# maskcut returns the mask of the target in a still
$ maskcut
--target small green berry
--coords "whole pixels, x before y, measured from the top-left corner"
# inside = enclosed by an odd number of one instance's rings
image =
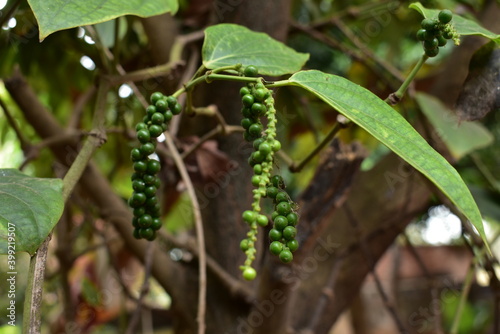
[[[159,161],[158,160],[150,159],[147,163],[147,173],[150,174],[155,174],[159,172],[161,168],[161,165]]]
[[[168,96],[166,99],[167,103],[169,107],[169,108],[173,108],[177,103],[177,99],[176,98],[172,96]]]
[[[243,96],[251,93],[250,89],[247,87],[245,86],[241,88],[240,91],[240,96],[243,97]]]
[[[433,49],[437,47],[439,43],[438,39],[436,38],[431,39],[433,40],[425,40],[423,43],[424,49]]]
[[[272,144],[272,150],[275,152],[279,151],[281,148],[281,144],[278,140],[274,140],[274,142]]]
[[[288,202],[289,201],[289,197],[287,193],[283,191],[279,191],[275,199],[276,203],[284,202]]]
[[[297,240],[293,239],[294,240],[291,240],[287,242],[287,246],[291,252],[295,252],[298,249],[299,245]]]
[[[151,226],[153,220],[151,216],[147,214],[144,215],[140,217],[139,217],[138,221],[138,225],[142,228],[147,228]]]
[[[266,107],[263,104],[256,102],[254,103],[253,103],[251,108],[252,112],[256,117],[264,115],[266,111]]]
[[[131,150],[131,160],[134,162],[138,161],[143,159],[143,155],[141,151],[137,148],[135,148]]]
[[[151,226],[151,228],[155,231],[159,230],[162,226],[162,222],[160,218],[153,218]]]
[[[436,30],[438,24],[437,20],[428,18],[422,20],[421,24],[422,28],[428,31],[432,31]]]
[[[152,240],[155,238],[155,231],[151,228],[141,228],[140,232],[140,236],[143,238],[151,241]]]
[[[146,186],[145,182],[142,180],[134,180],[132,183],[132,187],[135,191],[140,192],[144,191],[144,190]]]
[[[247,210],[243,212],[242,216],[243,220],[250,224],[254,222],[255,222],[256,218],[257,218],[257,214],[255,211]]]
[[[245,252],[246,251],[249,249],[249,243],[247,239],[243,239],[240,243],[240,249]]]
[[[268,96],[268,91],[266,89],[260,88],[258,89],[256,89],[254,95],[255,99],[259,101],[264,101]]]
[[[150,99],[151,103],[155,104],[155,103],[163,98],[163,94],[159,92],[153,92],[155,93],[151,94]]]
[[[267,226],[269,221],[267,217],[267,216],[261,214],[257,216],[257,224],[263,227]]]
[[[420,29],[419,31],[418,29],[416,36],[419,41],[424,41],[426,38],[426,30],[424,29]]]
[[[447,40],[444,36],[440,35],[437,37],[438,41],[438,46],[441,47],[445,46],[447,44]]]
[[[143,204],[144,204],[146,200],[146,196],[144,193],[140,192],[134,192],[130,198],[129,201],[129,205],[133,208],[137,208]]]
[[[269,247],[271,253],[275,255],[279,255],[283,249],[283,244],[279,241],[272,241]]]
[[[439,52],[439,48],[437,47],[433,49],[426,49],[424,50],[426,55],[429,57],[433,57],[437,56]]]
[[[452,20],[453,14],[450,10],[446,9],[441,11],[440,11],[438,15],[438,18],[441,23],[446,24],[450,22]]]
[[[265,156],[266,156],[271,153],[272,149],[270,145],[266,142],[264,142],[259,145],[259,151]]]
[[[257,67],[252,65],[248,65],[244,70],[244,75],[247,77],[256,77],[258,75],[258,71]]]
[[[286,217],[279,215],[274,220],[274,227],[279,230],[284,230],[288,225],[288,221]]]
[[[162,125],[160,124],[164,123],[165,119],[164,115],[162,113],[156,112],[151,117],[151,121],[153,124]]]
[[[159,100],[155,103],[156,111],[162,113],[163,113],[167,110],[168,106],[167,102],[166,101],[162,99],[163,100]]]
[[[158,203],[157,197],[156,196],[152,196],[152,197],[147,198],[146,202],[144,204],[145,207],[150,208],[155,208]]]
[[[262,178],[258,175],[253,175],[251,181],[252,185],[256,187],[258,187],[260,183],[261,179]]]
[[[288,263],[292,261],[293,260],[293,256],[291,252],[288,250],[283,250],[279,255],[279,259],[284,263]]]
[[[137,137],[140,142],[144,144],[145,143],[150,141],[151,139],[151,138],[150,134],[148,130],[147,130],[144,129],[137,132]]]
[[[133,164],[133,167],[136,172],[143,173],[147,170],[147,163],[144,161],[138,161]]]
[[[182,107],[180,103],[175,103],[175,104],[171,109],[171,111],[173,115],[177,115],[181,113],[182,111]]]
[[[149,174],[145,174],[143,177],[143,179],[146,184],[147,185],[151,185],[155,183],[155,181],[156,177],[152,174],[155,174],[153,173]],[[158,186],[157,188],[159,188]]]
[[[163,128],[160,125],[154,124],[150,126],[149,129],[150,136],[155,138],[160,136],[163,132]]]
[[[241,122],[241,126],[245,129],[247,129],[253,124],[255,123],[249,118],[243,118]]]
[[[253,141],[253,147],[255,150],[259,150],[260,144],[261,144],[266,140],[263,138],[259,138]]]
[[[252,136],[260,136],[263,129],[261,125],[257,123],[253,123],[248,129],[249,134]]]
[[[133,213],[134,217],[140,217],[144,215],[145,213],[146,215],[146,209],[143,207],[137,207],[139,208],[134,208]]]
[[[288,226],[283,229],[283,237],[287,240],[291,240],[295,238],[297,232],[295,227],[292,226]]]
[[[267,187],[266,192],[267,197],[272,198],[270,199],[275,199],[277,194],[278,194],[279,190],[279,189],[273,186],[271,187]]]
[[[258,164],[257,164],[253,166],[254,174],[259,175],[263,174],[262,173],[262,165]]]
[[[297,224],[298,220],[298,216],[295,212],[291,212],[286,216],[289,223],[289,225],[295,226]]]
[[[148,127],[146,126],[148,125],[142,122],[139,122],[136,126],[136,128],[135,126],[136,132],[137,132],[141,130],[147,130]]]
[[[170,122],[173,117],[173,115],[172,111],[168,110],[163,114],[164,116],[164,122],[166,123]]]
[[[147,197],[152,197],[156,195],[157,189],[155,186],[151,185],[144,189],[144,192]]]
[[[245,280],[250,281],[254,280],[256,277],[257,273],[256,273],[255,269],[254,269],[250,267],[246,267],[243,272],[243,276]]]
[[[155,144],[151,142],[147,142],[140,146],[139,150],[140,150],[143,155],[148,156],[153,153],[154,153],[155,149]]]
[[[278,241],[282,239],[282,232],[280,230],[272,228],[269,232],[269,238],[274,241]]]
[[[287,216],[291,211],[291,207],[289,203],[290,202],[285,201],[278,203],[276,206],[276,210],[279,214],[283,216]]]
[[[285,189],[285,183],[283,179],[280,175],[273,175],[270,181],[274,187],[276,187],[280,189]]]
[[[251,107],[253,105],[254,101],[254,97],[250,94],[247,94],[242,97],[242,103],[247,107]]]

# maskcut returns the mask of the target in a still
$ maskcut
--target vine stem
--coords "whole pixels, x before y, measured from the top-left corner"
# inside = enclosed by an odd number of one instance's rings
[[[23,334],[35,334],[40,333],[43,285],[44,280],[46,257],[47,259],[48,246],[52,236],[52,231],[31,258],[29,267],[28,280],[25,296],[23,314]],[[98,92],[94,122],[94,131],[97,135],[88,137],[79,153],[66,174],[63,180],[63,188],[62,193],[63,201],[66,202],[84,171],[94,152],[102,143],[100,137],[102,121],[104,117],[104,112],[106,101],[106,94],[109,86],[101,81]]]
[[[176,148],[172,137],[170,133],[165,132],[166,143],[171,153],[173,159],[185,184],[192,203],[195,221],[195,225],[197,236],[199,263],[199,284],[198,313],[197,317],[198,325],[198,334],[204,334],[206,325],[205,323],[206,305],[206,254],[202,220],[200,206],[193,185],[181,156]]]
[[[199,84],[203,82],[209,83],[212,81],[220,80],[229,81],[248,83],[255,83],[260,82],[261,78],[255,77],[244,77],[240,76],[219,74],[208,72],[206,74],[188,82],[184,87],[180,89],[173,94],[171,94],[175,97],[177,97],[183,93],[188,91],[192,89]],[[215,69],[212,71],[217,71],[220,69]]]
[[[314,150],[310,152],[308,156],[307,156],[298,164],[297,165],[294,161],[289,167],[290,171],[293,172],[300,172],[307,163],[319,152],[329,143],[342,127],[337,121],[334,126],[321,142],[316,146]]]
[[[450,330],[450,334],[457,334],[459,330],[459,326],[461,317],[472,283],[474,277],[476,260],[474,259],[472,262],[465,279],[463,289],[461,294],[459,303],[455,312],[453,322]]]
[[[384,101],[390,105],[394,105],[398,103],[404,95],[409,86],[414,79],[417,73],[421,68],[425,62],[429,57],[424,53],[419,60],[400,87],[396,92],[389,95]]]

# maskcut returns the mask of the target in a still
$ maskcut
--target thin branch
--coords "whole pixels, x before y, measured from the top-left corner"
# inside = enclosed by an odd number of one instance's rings
[[[400,82],[404,82],[404,78],[399,70],[393,66],[389,63],[379,57],[369,49],[367,45],[363,43],[353,31],[339,19],[334,17],[331,21],[341,31],[366,57],[382,67],[385,71],[389,73]]]
[[[48,138],[43,140],[37,144],[29,145],[25,152],[25,159],[21,164],[19,168],[21,170],[25,168],[27,164],[33,160],[37,159],[42,149],[63,143],[67,143],[69,141],[73,139],[79,138],[86,134],[86,133],[79,131],[74,131],[72,132],[66,132],[59,135]]]
[[[103,134],[101,128],[103,123],[106,100],[106,95],[108,91],[108,85],[101,81],[101,85],[99,85],[93,124],[94,128],[91,133],[95,133],[95,136],[89,136],[85,142],[82,148],[62,181],[64,182],[63,189],[63,198],[65,203],[79,180],[96,149],[102,145],[105,134]]]
[[[206,256],[207,266],[211,273],[215,275],[233,296],[239,296],[246,300],[250,300],[254,294],[252,289],[247,285],[236,279],[230,274],[216,261],[212,257],[207,254]],[[199,258],[199,252],[194,241],[190,239],[186,242],[182,242],[169,233],[159,230],[158,235],[166,245],[168,242],[177,248],[184,249],[195,256],[197,258]]]
[[[450,331],[450,334],[456,334],[458,333],[461,316],[466,303],[467,299],[473,280],[475,272],[475,265],[476,261],[473,260],[467,273],[462,290],[460,298],[459,303],[455,312],[454,317]]]
[[[132,82],[128,82],[128,84],[131,88],[133,90],[134,94],[144,108],[147,108],[148,104],[147,100],[144,97],[136,85]],[[101,45],[100,48],[102,52],[100,54],[104,53],[104,54],[111,63],[114,57],[109,49],[103,45]],[[91,36],[94,40],[98,40],[98,35],[95,29],[91,26],[86,26],[86,29]],[[116,67],[117,72],[121,75],[125,75],[127,73],[120,64],[117,64]]]
[[[429,57],[424,53],[419,60],[400,87],[395,93],[391,93],[384,101],[390,105],[394,105],[400,102],[406,91],[416,76],[416,75],[421,68]]]
[[[185,165],[176,147],[170,134],[166,131],[165,135],[166,139],[166,143],[171,153],[175,163],[187,188],[188,194],[192,203],[193,207],[199,254],[199,288],[198,311],[197,322],[198,320],[198,334],[204,334],[206,325],[205,321],[206,307],[206,254],[202,220],[200,206],[193,185],[189,176]]]
[[[314,150],[309,153],[300,163],[296,164],[295,162],[290,165],[289,166],[290,171],[295,173],[296,172],[300,172],[306,164],[326,146],[334,137],[343,126],[338,122],[337,122],[330,131],[325,137],[314,149]]]
[[[148,68],[126,73],[122,73],[119,75],[107,75],[103,77],[109,82],[111,86],[114,86],[130,82],[135,82],[147,79],[163,76],[170,74],[173,70],[180,66],[184,65],[184,61],[180,61],[176,62],[171,62],[153,67]],[[118,64],[117,68],[121,66]]]
[[[235,132],[242,132],[245,130],[240,126],[236,126],[228,125],[224,126],[218,125],[207,133],[185,151],[181,155],[182,159],[185,159],[187,157],[197,149],[205,142],[219,134],[229,135]]]
[[[42,297],[43,291],[43,284],[45,272],[45,267],[47,256],[49,243],[51,239],[52,233],[50,233],[37,250],[36,254],[31,257],[24,303],[23,316],[23,334],[37,334],[41,333],[40,329],[41,325]]]
[[[428,282],[431,290],[431,296],[433,301],[440,299],[438,295],[439,291],[435,280],[430,273],[421,257],[411,242],[405,231],[403,235],[410,253],[414,258],[422,271]],[[433,318],[432,322],[436,324],[435,327],[437,334],[442,334],[443,332],[442,328],[441,315],[441,306],[442,305],[438,304],[437,312],[432,313]]]
[[[74,105],[72,113],[67,125],[68,129],[78,128],[78,125],[80,122],[84,107],[95,94],[97,91],[96,85],[92,85],[89,89],[79,96]]]
[[[22,151],[28,150],[31,146],[29,142],[19,128],[14,118],[10,112],[7,106],[1,98],[0,99],[0,106],[3,110],[9,124],[12,128],[16,134],[21,146]]]
[[[370,254],[370,252],[365,240],[361,235],[359,224],[356,218],[351,211],[346,202],[343,207],[345,213],[348,220],[351,224],[358,238],[359,242],[360,248],[366,260],[371,273],[373,277],[378,291],[386,308],[391,315],[400,333],[409,333],[405,328],[402,321],[399,316],[394,306],[389,299],[389,298],[384,289],[380,279],[377,274],[375,268],[375,264]]]
[[[181,61],[182,57],[182,53],[184,49],[187,44],[201,40],[204,36],[204,30],[200,30],[195,32],[184,35],[179,35],[175,40],[172,46],[170,54],[170,61]]]
[[[188,81],[196,72],[198,61],[199,63],[199,52],[197,48],[193,47],[190,54],[190,58],[188,60],[187,65],[185,69],[177,87],[177,90],[181,89],[184,83]],[[169,127],[170,128],[170,132],[174,137],[177,135],[182,117],[184,117],[184,113],[180,113],[179,117],[174,117]],[[178,96],[178,102],[184,106],[186,101],[186,95]]]
[[[140,316],[142,311],[142,307],[143,301],[149,289],[149,282],[151,274],[151,270],[154,252],[153,251],[155,243],[150,242],[147,247],[146,255],[145,260],[144,280],[140,290],[140,294],[137,302],[137,306],[133,314],[125,334],[131,334],[136,333],[135,329],[139,321]]]

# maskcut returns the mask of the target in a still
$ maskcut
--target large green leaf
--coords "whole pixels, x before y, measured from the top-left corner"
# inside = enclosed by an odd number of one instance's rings
[[[302,71],[295,74],[287,81],[294,85],[299,86],[313,93],[339,112],[364,129],[388,147],[433,182],[463,213],[477,229],[486,242],[482,220],[479,210],[469,190],[455,169],[421,137],[419,133],[399,114],[381,99],[366,89],[344,78],[318,71]]]
[[[24,251],[33,255],[40,245],[44,241],[59,219],[63,211],[64,203],[62,196],[62,187],[63,183],[61,179],[34,178],[26,175],[14,169],[0,169],[0,254],[7,254],[11,251],[20,252]]]
[[[480,35],[489,39],[494,40],[498,43],[500,43],[500,35],[494,33],[486,29],[474,21],[464,18],[458,15],[454,14],[451,22],[452,24],[460,35]],[[437,18],[438,14],[441,10],[433,9],[428,9],[422,6],[421,2],[416,2],[409,5],[409,7],[416,10],[422,14],[426,18]]]
[[[57,31],[75,27],[99,23],[110,20],[123,15],[134,15],[142,17],[154,16],[168,12],[175,13],[178,8],[178,0],[130,0],[124,1],[108,0],[28,0],[39,26],[40,42],[49,35]]]
[[[288,47],[280,42],[273,39],[265,33],[260,33],[252,31],[245,27],[233,24],[219,24],[205,29],[205,39],[202,50],[202,57],[204,66],[209,69],[240,64],[244,66],[251,65],[257,66],[261,75],[266,75],[277,76],[296,72],[301,69],[310,56],[307,54],[299,53]]]
[[[491,144],[494,139],[493,135],[479,122],[459,122],[457,116],[452,112],[437,98],[424,93],[416,93],[416,99],[421,109],[434,128],[437,133],[447,146],[454,157],[458,159],[477,149],[485,147]]]

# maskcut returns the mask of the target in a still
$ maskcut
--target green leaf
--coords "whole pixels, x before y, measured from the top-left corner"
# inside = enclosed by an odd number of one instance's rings
[[[62,196],[62,187],[63,183],[61,179],[36,178],[28,176],[15,169],[0,169],[0,254],[7,254],[11,251],[20,252],[27,252],[33,255],[52,230],[62,214],[64,203]]]
[[[451,23],[455,28],[460,35],[480,35],[489,39],[494,40],[498,43],[500,43],[500,36],[486,29],[476,22],[469,19],[464,18],[454,13]],[[426,18],[436,18],[441,10],[435,9],[428,9],[424,7],[420,2],[416,2],[409,5],[409,8],[415,9],[420,13]]]
[[[168,12],[175,13],[178,8],[178,0],[130,0],[126,1],[108,0],[28,0],[39,26],[40,42],[49,35],[57,31],[75,27],[99,23],[110,20],[123,15],[134,15],[142,17],[154,16]]]
[[[300,71],[289,78],[287,82],[305,89],[316,95],[339,112],[364,129],[419,171],[437,186],[463,213],[477,229],[486,243],[482,219],[479,210],[469,190],[455,169],[421,137],[419,133],[399,114],[381,99],[366,89],[344,78],[318,71]]]
[[[205,29],[205,39],[202,50],[202,57],[204,66],[209,69],[240,64],[244,66],[251,65],[255,65],[259,70],[260,75],[278,76],[295,72],[301,69],[310,56],[307,54],[299,53],[272,38],[266,34],[252,31],[245,27],[233,24],[219,24]]]
[[[460,122],[455,114],[450,110],[437,98],[424,93],[416,93],[416,100],[425,115],[432,125],[439,136],[447,146],[452,154],[457,160],[471,152],[477,149],[485,147],[493,143],[494,137],[480,122]]]

